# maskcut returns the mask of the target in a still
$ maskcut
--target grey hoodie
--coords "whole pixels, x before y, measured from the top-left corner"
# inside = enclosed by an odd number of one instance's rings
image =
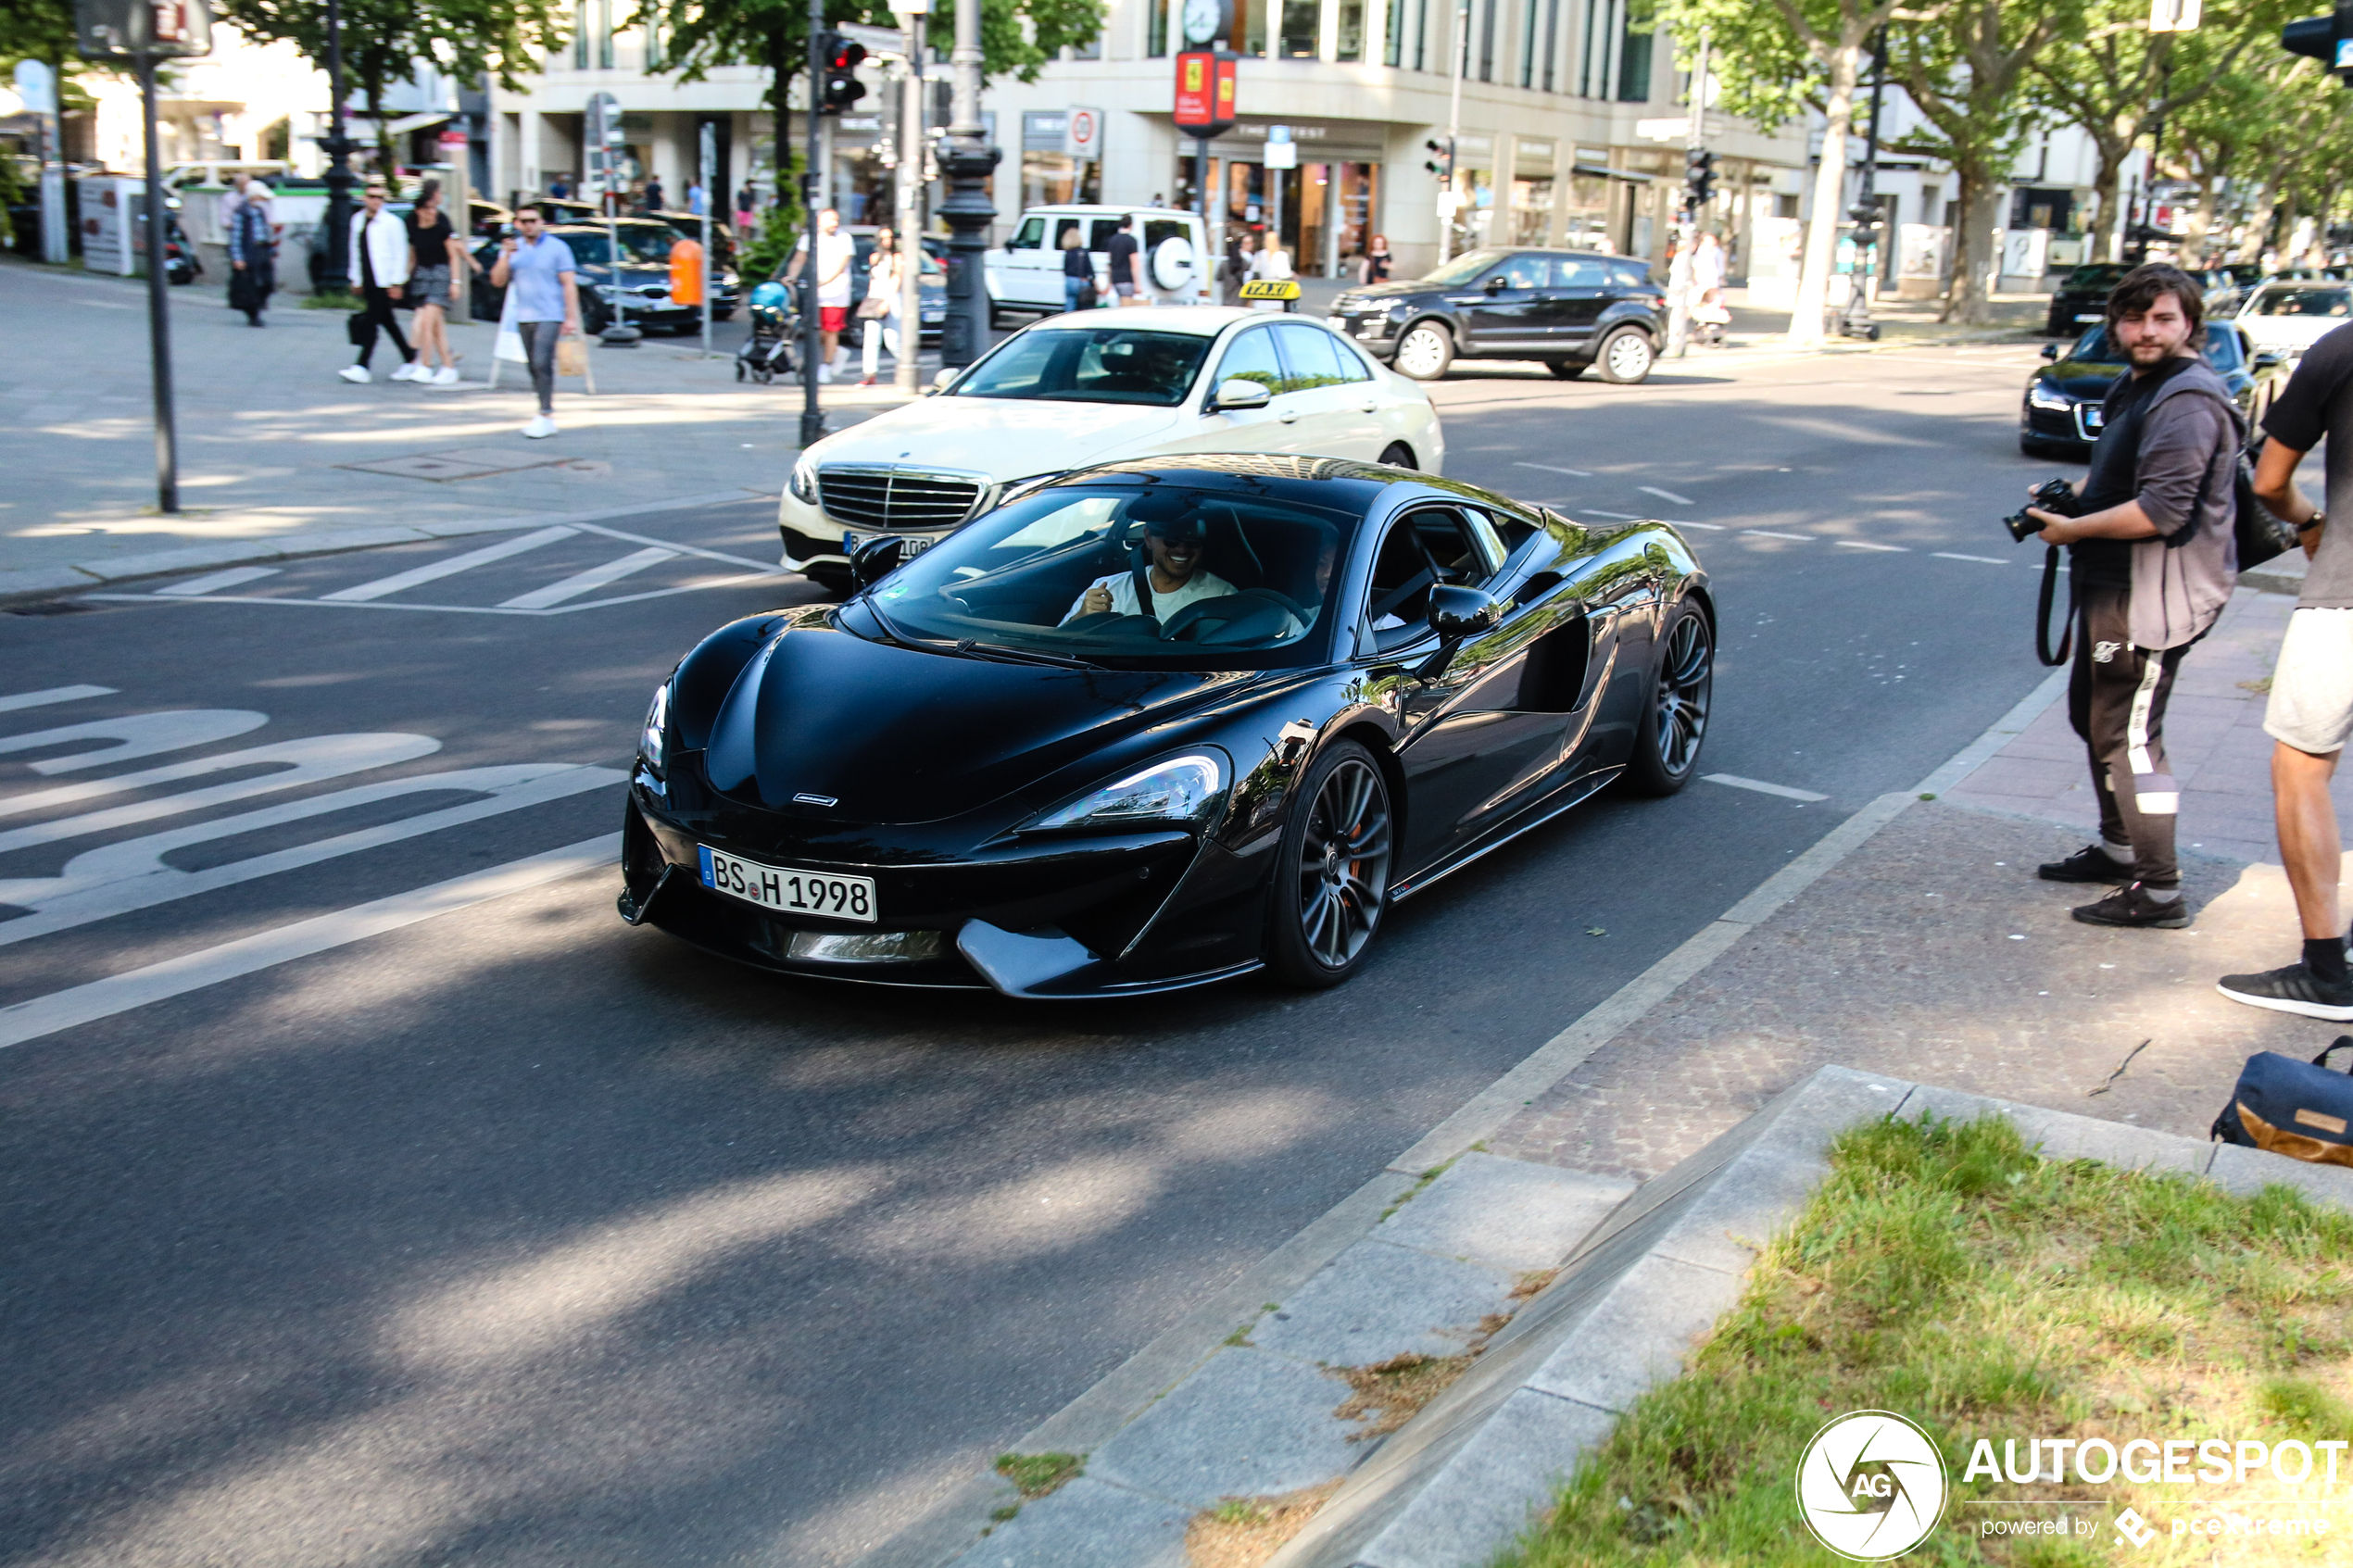
[[[2161,534],[2132,544],[2131,637],[2137,646],[2157,649],[2183,646],[2207,632],[2230,598],[2236,582],[2235,521],[2237,464],[2245,438],[2245,424],[2221,376],[2201,358],[2171,375],[2155,392],[2145,412],[2134,475],[2135,493]],[[2192,411],[2186,407],[2165,418],[2165,405],[2184,395],[2211,400],[2223,416],[2226,439],[2211,439],[2201,471],[2195,450],[2183,444],[2213,432],[2211,420],[2180,418]]]

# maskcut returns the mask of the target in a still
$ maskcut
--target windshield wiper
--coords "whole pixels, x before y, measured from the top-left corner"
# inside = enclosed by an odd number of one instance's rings
[[[1073,657],[979,642],[975,639],[966,638],[953,645],[958,653],[997,659],[1002,661],[1033,663],[1075,669],[1096,670],[1105,668],[1093,662]]]

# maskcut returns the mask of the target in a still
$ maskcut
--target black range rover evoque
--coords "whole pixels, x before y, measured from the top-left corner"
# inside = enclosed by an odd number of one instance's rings
[[[1639,259],[1589,252],[1521,248],[1481,248],[1456,257],[1425,278],[1347,290],[1334,303],[1329,323],[1372,355],[1416,380],[1437,381],[1458,357],[1543,360],[1556,376],[1570,380],[1596,364],[1604,381],[1632,384],[1647,378],[1666,334],[1665,293]]]

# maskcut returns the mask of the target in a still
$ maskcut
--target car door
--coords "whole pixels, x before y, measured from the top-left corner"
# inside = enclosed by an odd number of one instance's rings
[[[1302,395],[1290,390],[1272,323],[1249,325],[1231,337],[1207,358],[1207,370],[1196,383],[1169,438],[1159,445],[1164,451],[1307,452],[1310,431],[1303,418]],[[1217,386],[1227,380],[1252,381],[1270,388],[1270,402],[1260,408],[1215,411],[1208,407]]]
[[[1296,405],[1299,416],[1295,432],[1302,451],[1376,461],[1383,444],[1375,385],[1355,354],[1327,329],[1311,321],[1285,320],[1272,327],[1283,360],[1286,400]]]
[[[1025,218],[1006,246],[1003,303],[1061,307],[1063,296],[1060,280],[1061,263],[1059,253],[1047,247],[1048,218],[1033,213]]]
[[[1605,264],[1593,258],[1557,255],[1550,257],[1541,318],[1550,344],[1570,354],[1591,357],[1597,323],[1617,293]]]
[[[1540,352],[1546,343],[1541,320],[1549,271],[1545,256],[1538,252],[1510,255],[1487,272],[1470,291],[1446,296],[1460,311],[1465,326],[1465,346],[1474,353],[1490,354],[1519,351]]]

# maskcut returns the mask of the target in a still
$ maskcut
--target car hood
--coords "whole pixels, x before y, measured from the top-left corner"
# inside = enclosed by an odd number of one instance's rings
[[[1063,669],[925,652],[870,641],[828,626],[802,626],[778,633],[747,664],[722,702],[710,734],[703,768],[714,787],[735,798],[831,825],[922,823],[959,816],[1002,798],[1252,675]]]
[[[2331,331],[2347,324],[2347,318],[2277,316],[2242,316],[2236,319],[2238,323],[2259,345],[2308,346]]]
[[[919,399],[822,440],[808,454],[814,463],[904,463],[972,471],[1002,483],[1117,458],[1144,455],[1180,418],[1182,408],[934,396]]]
[[[2125,367],[2112,364],[2068,360],[2056,361],[2037,373],[2037,381],[2080,401],[2099,401],[2105,397],[2108,390],[2124,372]]]

